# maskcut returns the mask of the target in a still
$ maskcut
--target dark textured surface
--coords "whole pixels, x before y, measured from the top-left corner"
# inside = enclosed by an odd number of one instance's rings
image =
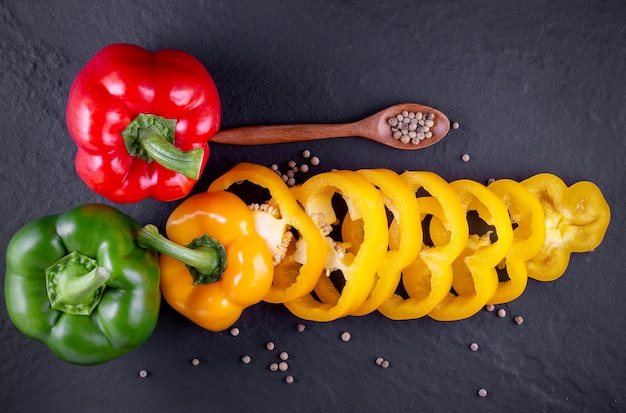
[[[502,319],[486,311],[462,322],[440,323],[427,318],[395,323],[377,314],[322,324],[307,322],[304,334],[294,330],[299,321],[281,306],[262,304],[247,310],[239,322],[240,336],[203,331],[164,305],[156,332],[142,347],[101,367],[76,367],[57,360],[46,347],[21,335],[11,324],[2,301],[0,308],[0,409],[5,412],[212,411],[430,411],[577,411],[626,411],[626,334],[624,330],[625,262],[623,250],[626,136],[626,3],[620,0],[583,2],[493,1],[408,2],[378,1],[265,2],[183,1],[5,1],[0,2],[0,113],[2,117],[0,164],[2,217],[0,245],[3,252],[13,232],[30,220],[88,202],[104,202],[81,182],[72,168],[75,148],[66,131],[63,110],[72,78],[93,54],[109,43],[132,42],[149,49],[180,48],[198,56],[215,78],[223,103],[223,127],[277,123],[353,121],[393,103],[412,101],[435,106],[462,125],[442,142],[419,152],[401,152],[356,138],[262,147],[213,146],[208,169],[195,190],[203,191],[214,178],[240,161],[283,164],[307,147],[323,161],[316,169],[378,167],[431,170],[450,180],[464,177],[485,182],[489,177],[522,179],[540,172],[552,172],[569,183],[590,179],[602,189],[612,209],[612,221],[603,244],[593,253],[573,255],[567,273],[555,283],[530,282],[522,297],[504,306],[510,315]],[[162,225],[176,203],[146,202],[117,206],[141,222]],[[293,385],[284,384],[284,374],[267,369],[282,350],[289,351]],[[373,362],[378,356],[390,360],[391,367],[383,370]],[[353,339],[345,344],[339,338],[342,331],[350,331]],[[511,318],[519,313],[526,321],[518,327]],[[476,396],[480,387],[489,390],[486,399]],[[239,361],[246,353],[253,358],[248,366]],[[270,340],[277,344],[272,353],[263,346]],[[477,353],[468,350],[472,341],[481,345]],[[470,163],[459,160],[463,152],[471,155]],[[137,375],[142,368],[150,373],[146,379]]]

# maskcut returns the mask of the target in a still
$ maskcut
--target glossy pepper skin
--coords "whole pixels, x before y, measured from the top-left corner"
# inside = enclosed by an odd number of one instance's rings
[[[173,308],[198,325],[210,331],[221,331],[235,323],[245,308],[257,303],[263,299],[271,286],[273,273],[272,258],[262,238],[256,233],[251,212],[245,203],[232,193],[221,191],[196,194],[188,198],[173,211],[167,220],[166,227],[167,236],[171,242],[184,247],[205,236],[209,236],[224,247],[225,263],[214,273],[215,277],[195,278],[185,263],[179,259],[162,254],[159,259],[161,271],[161,288],[164,298]]]
[[[133,203],[149,197],[162,201],[180,199],[189,193],[199,177],[209,157],[208,141],[217,131],[220,124],[220,102],[217,89],[209,73],[197,59],[183,51],[167,49],[152,53],[136,45],[114,44],[104,48],[93,57],[78,74],[70,88],[66,112],[68,130],[78,148],[75,161],[76,172],[90,189],[117,203]]]
[[[78,207],[58,215],[40,218],[22,227],[11,239],[6,254],[5,300],[10,318],[22,333],[47,345],[55,355],[66,362],[82,365],[100,364],[131,351],[143,343],[151,334],[156,325],[160,307],[159,270],[155,255],[139,247],[134,240],[140,225],[132,219],[114,208],[98,203]]]

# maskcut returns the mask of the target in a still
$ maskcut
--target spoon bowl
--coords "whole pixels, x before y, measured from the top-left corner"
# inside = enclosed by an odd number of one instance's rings
[[[366,138],[394,148],[409,150],[421,149],[432,145],[438,142],[446,136],[450,128],[450,121],[444,113],[432,107],[414,103],[404,103],[388,107],[357,122],[334,124],[304,124],[249,126],[227,129],[219,132],[211,138],[210,142],[237,145],[258,145],[293,142],[353,136]],[[392,127],[388,122],[389,118],[395,117],[403,112],[429,114],[434,114],[433,124],[429,129],[432,134],[431,138],[424,138],[415,143],[405,143],[400,139],[394,138]]]

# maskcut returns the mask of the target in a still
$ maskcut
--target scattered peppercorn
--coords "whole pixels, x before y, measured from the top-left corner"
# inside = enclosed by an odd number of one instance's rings
[[[493,304],[489,304],[485,306],[485,309],[490,312],[493,312],[495,310],[495,306]]]
[[[479,347],[477,343],[471,343],[470,348],[473,351],[477,351]]]
[[[487,390],[483,388],[482,388],[478,390],[478,396],[483,397],[483,398],[487,396]]]
[[[242,357],[241,361],[245,364],[249,364],[251,361],[251,357],[248,355],[246,355]]]
[[[266,349],[272,351],[270,350],[274,350],[275,346],[275,345],[272,341],[266,343]]]
[[[198,366],[200,364],[200,360],[196,358],[195,358],[191,360],[191,364],[194,366]]]
[[[306,328],[304,324],[300,323],[298,324],[297,324],[296,328],[298,332],[304,332],[305,328]]]
[[[289,375],[285,377],[285,382],[288,384],[292,384],[294,381],[294,377],[290,375]]]
[[[505,309],[501,308],[502,309],[499,309],[497,313],[498,317],[502,318],[505,317],[507,313]]]
[[[489,178],[487,182],[487,184],[491,184],[495,182],[496,180],[493,178]]]
[[[524,322],[523,317],[518,315],[514,319],[515,323],[519,325],[523,323]]]
[[[140,370],[139,375],[142,378],[146,378],[148,376],[148,372],[145,370]]]
[[[381,367],[385,369],[389,367],[390,366],[390,362],[387,360],[383,360],[381,364]]]
[[[235,327],[234,327],[230,330],[230,334],[235,337],[239,335],[240,333],[240,332],[239,328]]]
[[[278,369],[282,372],[287,371],[288,369],[288,363],[283,361],[278,364]]]
[[[270,364],[269,368],[270,370],[276,372],[274,371],[278,371],[278,363],[274,362]]]
[[[458,122],[454,121],[451,126],[453,130],[454,128],[455,130],[459,128],[459,126],[460,126]]]
[[[341,340],[345,342],[348,342],[351,338],[351,336],[349,332],[343,332],[341,335]]]
[[[320,161],[320,159],[316,156],[315,156],[310,159],[310,164],[314,166],[315,166],[319,165]]]
[[[288,360],[289,356],[287,352],[284,351],[280,353],[279,358],[284,361]]]
[[[311,155],[311,154],[310,150],[307,149],[302,152],[302,156],[305,158],[309,158]]]
[[[379,366],[381,366],[384,361],[385,360],[381,357],[378,357],[375,362],[377,362],[375,363]]]
[[[464,162],[468,162],[470,159],[470,155],[466,153],[464,154],[463,154],[461,158],[463,161]]]

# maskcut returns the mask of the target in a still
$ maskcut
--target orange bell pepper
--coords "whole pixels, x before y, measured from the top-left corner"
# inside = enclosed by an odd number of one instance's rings
[[[273,274],[272,258],[264,240],[256,233],[251,212],[242,200],[232,193],[220,191],[202,193],[189,197],[172,212],[166,223],[166,231],[169,241],[158,234],[142,234],[142,240],[152,236],[153,240],[146,243],[160,242],[168,245],[159,259],[161,274],[161,290],[166,301],[176,310],[203,328],[213,331],[221,331],[235,323],[245,308],[261,301],[270,288]]]

